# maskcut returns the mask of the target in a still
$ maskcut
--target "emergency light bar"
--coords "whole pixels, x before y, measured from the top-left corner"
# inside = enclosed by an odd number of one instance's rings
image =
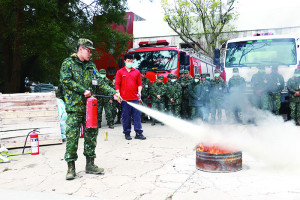
[[[162,45],[166,46],[169,45],[169,41],[168,43],[167,40],[158,40],[156,41],[143,41],[139,42],[139,46],[142,47],[147,47],[151,46]]]
[[[262,36],[275,35],[271,32],[267,32],[265,33],[256,33],[252,35],[254,36]]]

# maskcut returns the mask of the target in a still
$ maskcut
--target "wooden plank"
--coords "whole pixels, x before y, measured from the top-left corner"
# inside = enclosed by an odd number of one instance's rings
[[[0,135],[2,131],[3,132],[17,130],[31,129],[42,128],[59,127],[60,127],[60,123],[57,121],[47,122],[41,121],[37,122],[21,123],[18,119],[18,123],[16,124],[10,124],[2,125],[2,127],[0,127]]]
[[[25,129],[23,130],[14,130],[10,131],[0,132],[0,139],[14,138],[15,137],[27,136],[28,133],[34,129]],[[37,134],[42,135],[56,133],[60,135],[61,133],[60,127],[59,126],[55,127],[39,128],[38,131],[41,131]]]
[[[25,141],[25,140],[23,141],[17,141],[14,143],[2,143],[7,149],[16,148],[23,148]],[[39,141],[39,145],[41,146],[45,145],[62,144],[62,139],[47,139],[49,140]],[[26,147],[30,147],[30,141],[28,142],[27,143]],[[24,151],[26,152],[31,151],[29,150],[31,149],[27,149],[27,150]]]
[[[6,112],[17,111],[27,111],[44,110],[57,110],[57,106],[56,104],[54,105],[44,105],[28,106],[29,107],[25,106],[18,106],[10,107],[0,108],[0,112],[2,111]]]
[[[39,117],[54,116],[52,117],[58,116],[58,111],[56,106],[55,108],[57,109],[49,110],[41,110],[23,111],[16,111],[4,112],[0,112],[0,117],[1,119],[8,118],[24,118],[35,117]]]
[[[24,106],[29,107],[33,106],[46,105],[57,105],[56,99],[50,99],[46,100],[38,100],[40,101],[34,100],[27,101],[9,102],[4,102],[0,104],[0,110],[5,110],[7,108],[17,107]]]
[[[17,100],[23,99],[32,100],[36,99],[39,100],[55,98],[55,92],[45,92],[43,93],[23,93],[5,94],[0,94],[0,102],[19,101]]]
[[[50,122],[58,122],[59,120],[59,118],[58,113],[57,115],[49,116],[43,116],[33,117],[15,118],[4,118],[0,119],[0,125],[5,126],[5,125],[16,124],[16,123],[20,124],[33,123]]]
[[[0,143],[4,144],[5,143],[19,143],[17,142],[22,143],[23,141],[23,146],[26,138],[26,136],[19,136],[21,137],[9,138],[0,139]],[[42,134],[44,135],[39,134],[39,141],[43,141],[55,139],[61,139],[61,133],[58,138],[57,135],[58,137],[58,135],[54,133],[49,134],[50,133],[46,134]],[[30,144],[29,138],[28,136],[27,142],[29,142]]]

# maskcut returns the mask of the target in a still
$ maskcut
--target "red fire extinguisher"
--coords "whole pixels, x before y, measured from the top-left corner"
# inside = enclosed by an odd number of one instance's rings
[[[97,128],[97,99],[93,97],[91,97],[87,99],[86,104],[86,128]]]
[[[31,155],[38,155],[39,153],[39,141],[38,134],[36,130],[33,130],[31,134],[30,134],[31,150]]]

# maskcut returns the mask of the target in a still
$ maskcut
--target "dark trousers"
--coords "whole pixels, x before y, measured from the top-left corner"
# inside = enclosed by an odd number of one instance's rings
[[[134,129],[136,133],[141,133],[143,132],[141,122],[141,112],[138,110],[129,105],[127,102],[123,101],[121,105],[122,105],[122,115],[123,133],[126,134],[130,134],[131,130],[131,118],[133,118],[134,125]],[[138,104],[138,100],[135,100],[131,101],[127,101],[133,103]]]

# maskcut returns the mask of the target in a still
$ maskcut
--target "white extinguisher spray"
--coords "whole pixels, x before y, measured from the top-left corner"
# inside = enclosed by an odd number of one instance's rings
[[[39,153],[39,141],[38,134],[36,130],[35,131],[34,129],[30,135],[31,151],[31,155],[38,155]]]

